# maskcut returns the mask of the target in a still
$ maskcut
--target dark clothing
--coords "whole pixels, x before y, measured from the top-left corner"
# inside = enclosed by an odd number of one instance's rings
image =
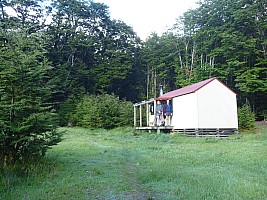
[[[154,115],[154,105],[150,105],[150,111],[151,115]]]
[[[171,104],[166,104],[164,107],[164,109],[166,116],[171,116],[172,112],[172,108]]]

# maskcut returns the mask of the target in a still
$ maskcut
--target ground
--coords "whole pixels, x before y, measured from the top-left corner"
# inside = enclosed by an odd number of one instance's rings
[[[192,138],[177,134],[172,135],[152,133],[134,130],[129,127],[110,130],[93,130],[78,128],[63,128],[66,132],[63,142],[49,150],[45,160],[32,165],[28,170],[20,173],[14,171],[2,172],[0,190],[1,199],[90,199],[121,200],[176,199],[267,199],[267,190],[266,186],[267,174],[267,127],[259,127],[255,133],[238,134],[227,138]]]

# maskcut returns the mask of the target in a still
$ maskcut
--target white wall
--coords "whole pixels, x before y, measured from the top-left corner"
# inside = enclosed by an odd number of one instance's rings
[[[189,94],[173,98],[172,102],[173,106],[172,126],[174,126],[175,129],[186,129],[195,128],[198,126],[198,122],[197,103],[197,95],[194,93],[190,93],[192,94]]]
[[[238,128],[237,109],[236,99],[236,95],[230,90],[221,83],[216,79],[211,82],[196,92],[197,97],[198,101],[197,103],[198,111],[198,128]]]

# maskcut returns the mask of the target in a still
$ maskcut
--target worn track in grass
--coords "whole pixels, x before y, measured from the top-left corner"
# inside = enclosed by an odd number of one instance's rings
[[[0,195],[1,199],[86,199],[123,200],[174,199],[267,199],[267,127],[260,127],[255,134],[236,135],[228,138],[191,138],[177,134],[173,135],[139,132],[130,128],[122,128],[109,131],[103,130],[91,130],[79,128],[64,128],[67,132],[63,141],[48,152],[45,162],[33,165],[30,174],[22,175],[12,171],[4,174],[1,180]]]

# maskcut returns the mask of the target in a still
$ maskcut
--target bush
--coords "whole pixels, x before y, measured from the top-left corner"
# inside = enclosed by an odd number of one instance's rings
[[[244,130],[245,129],[251,129],[255,128],[255,115],[251,110],[250,106],[248,104],[244,104],[241,108],[238,108],[238,114],[239,128]]]
[[[47,150],[61,141],[62,133],[56,130],[55,118],[53,113],[49,112],[45,112],[43,113],[35,113],[25,117],[19,125],[14,124],[4,124],[0,129],[1,134],[0,137],[0,158],[1,164],[15,164],[19,162],[23,162],[37,159],[44,156]]]
[[[131,124],[132,118],[132,103],[124,100],[119,100],[119,98],[113,95],[104,94],[99,96],[91,95],[86,95],[77,106],[76,113],[72,117],[73,123],[79,126],[89,128],[101,128],[110,129],[121,126]]]
[[[72,121],[72,117],[74,113],[75,115],[77,105],[79,101],[79,98],[72,96],[71,96],[64,102],[60,104],[60,107],[58,111],[59,125],[61,126],[65,126],[70,125],[68,124]]]

